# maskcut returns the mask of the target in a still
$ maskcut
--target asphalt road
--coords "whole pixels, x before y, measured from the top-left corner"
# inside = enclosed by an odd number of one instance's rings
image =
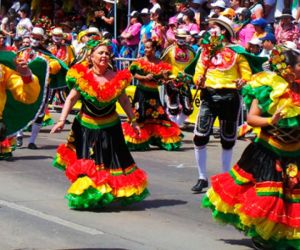
[[[40,150],[30,150],[26,148],[28,141],[28,132],[24,140],[24,147],[15,151],[13,161],[0,161],[0,250],[21,249],[85,250],[108,249],[199,249],[240,250],[251,249],[251,241],[241,233],[228,226],[218,224],[213,221],[209,210],[200,207],[201,198],[203,194],[193,194],[190,190],[197,179],[192,139],[192,129],[191,125],[185,133],[184,144],[182,150],[175,152],[167,152],[154,148],[147,152],[134,152],[133,155],[138,165],[148,173],[150,196],[143,202],[126,207],[122,207],[116,204],[104,209],[95,211],[78,211],[70,210],[64,197],[69,184],[63,172],[50,166],[58,144],[65,142],[69,127],[68,125],[61,134],[49,135],[49,127],[43,129],[38,138],[37,143]],[[208,171],[211,176],[220,170],[220,157],[221,149],[219,141],[212,137],[208,147]],[[238,159],[248,142],[238,141],[234,151],[234,162]],[[57,120],[57,113],[53,116]]]

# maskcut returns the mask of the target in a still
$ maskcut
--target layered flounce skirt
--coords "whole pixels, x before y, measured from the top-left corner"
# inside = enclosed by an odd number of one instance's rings
[[[16,149],[16,138],[14,137],[9,137],[0,142],[0,160],[3,160],[8,159],[12,156],[12,152]]]
[[[230,224],[247,235],[254,238],[263,244],[268,246],[268,249],[300,249],[300,160],[297,156],[289,158],[279,157],[259,144],[254,143],[249,145],[236,165],[227,173],[220,174],[212,177],[211,182],[211,187],[203,198],[202,203],[203,206],[211,209],[213,217],[221,222]]]
[[[71,183],[66,196],[69,202],[69,207],[73,209],[88,209],[99,208],[106,206],[114,201],[119,201],[124,205],[143,200],[149,193],[147,187],[147,176],[145,172],[137,167],[125,143],[122,133],[120,122],[110,127],[92,130],[84,127],[75,119],[68,139],[68,143],[59,146],[53,164],[57,168],[64,170],[67,177]]]
[[[140,133],[134,130],[129,122],[123,122],[122,126],[126,144],[131,151],[146,150],[150,149],[150,145],[154,145],[166,150],[170,151],[179,149],[182,144],[182,133],[178,125],[169,119],[160,101],[157,87],[148,90],[145,86],[138,86],[136,90],[133,102],[133,109],[140,128]]]

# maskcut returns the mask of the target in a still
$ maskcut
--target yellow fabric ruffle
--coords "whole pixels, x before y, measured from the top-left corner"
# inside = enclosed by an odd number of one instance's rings
[[[270,94],[270,98],[272,101],[268,111],[271,115],[275,113],[278,108],[284,107],[281,112],[284,114],[284,118],[288,118],[298,116],[300,113],[300,106],[295,106],[290,98],[284,98],[282,97],[286,92],[288,90],[289,84],[285,79],[273,72],[261,72],[252,76],[252,80],[247,83],[253,88],[264,86],[268,86],[273,89]]]
[[[112,193],[114,196],[119,198],[122,197],[129,197],[133,195],[139,195],[146,189],[147,183],[148,182],[146,182],[141,185],[142,186],[136,187],[136,186],[120,188],[120,189],[113,190]]]
[[[133,138],[129,136],[124,136],[126,142],[128,142],[134,144],[142,144],[150,140],[148,139],[150,138],[140,139]]]
[[[215,191],[211,188],[207,191],[207,195],[211,203],[215,206],[216,210],[225,214],[234,214],[238,216],[242,224],[250,228],[254,226],[257,233],[265,240],[273,239],[277,240],[284,239],[293,240],[300,239],[300,228],[289,227],[285,225],[273,222],[265,218],[252,218],[241,212],[241,204],[237,204],[233,207],[225,203]]]
[[[173,136],[175,137],[161,138],[162,143],[169,144],[173,143],[177,143],[181,141],[181,137],[177,136]]]
[[[96,186],[92,180],[87,176],[85,176],[77,179],[70,187],[67,192],[69,194],[81,195],[84,191],[90,187],[96,188]]]
[[[103,194],[108,193],[110,193],[112,190],[113,189],[109,186],[111,185],[109,185],[105,183],[105,184],[98,186],[96,189]]]

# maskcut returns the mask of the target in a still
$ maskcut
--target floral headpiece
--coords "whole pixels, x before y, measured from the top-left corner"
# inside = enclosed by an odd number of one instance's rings
[[[34,26],[43,28],[49,36],[52,27],[52,23],[51,19],[47,16],[43,16],[39,18],[34,18],[32,22],[34,25]]]
[[[271,53],[269,61],[270,61],[271,69],[271,70],[276,72],[283,77],[288,76],[286,75],[292,74],[292,70],[290,66],[286,64],[286,58],[284,54],[283,55],[284,49],[284,48],[279,46],[275,46]]]
[[[206,32],[203,37],[201,44],[202,44],[203,49],[205,49],[209,52],[210,56],[211,57],[215,56],[216,52],[225,46],[223,44],[222,42],[224,38],[224,36],[222,35],[213,35],[208,32]]]
[[[102,39],[98,36],[93,36],[92,39],[91,39],[86,43],[86,47],[90,52],[91,54],[91,51],[98,47],[102,45],[104,45],[108,47],[111,52],[112,50],[112,44],[111,40],[106,39]]]

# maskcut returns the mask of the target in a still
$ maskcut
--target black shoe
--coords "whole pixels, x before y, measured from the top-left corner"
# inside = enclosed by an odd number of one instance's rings
[[[34,150],[38,149],[39,148],[35,145],[37,144],[31,143],[29,143],[28,146],[28,148]]]
[[[191,190],[195,192],[201,192],[203,188],[207,188],[208,186],[208,181],[203,179],[199,179],[195,186],[193,186]]]
[[[16,138],[16,147],[20,148],[21,146],[22,148],[23,142],[23,137],[20,136]]]

